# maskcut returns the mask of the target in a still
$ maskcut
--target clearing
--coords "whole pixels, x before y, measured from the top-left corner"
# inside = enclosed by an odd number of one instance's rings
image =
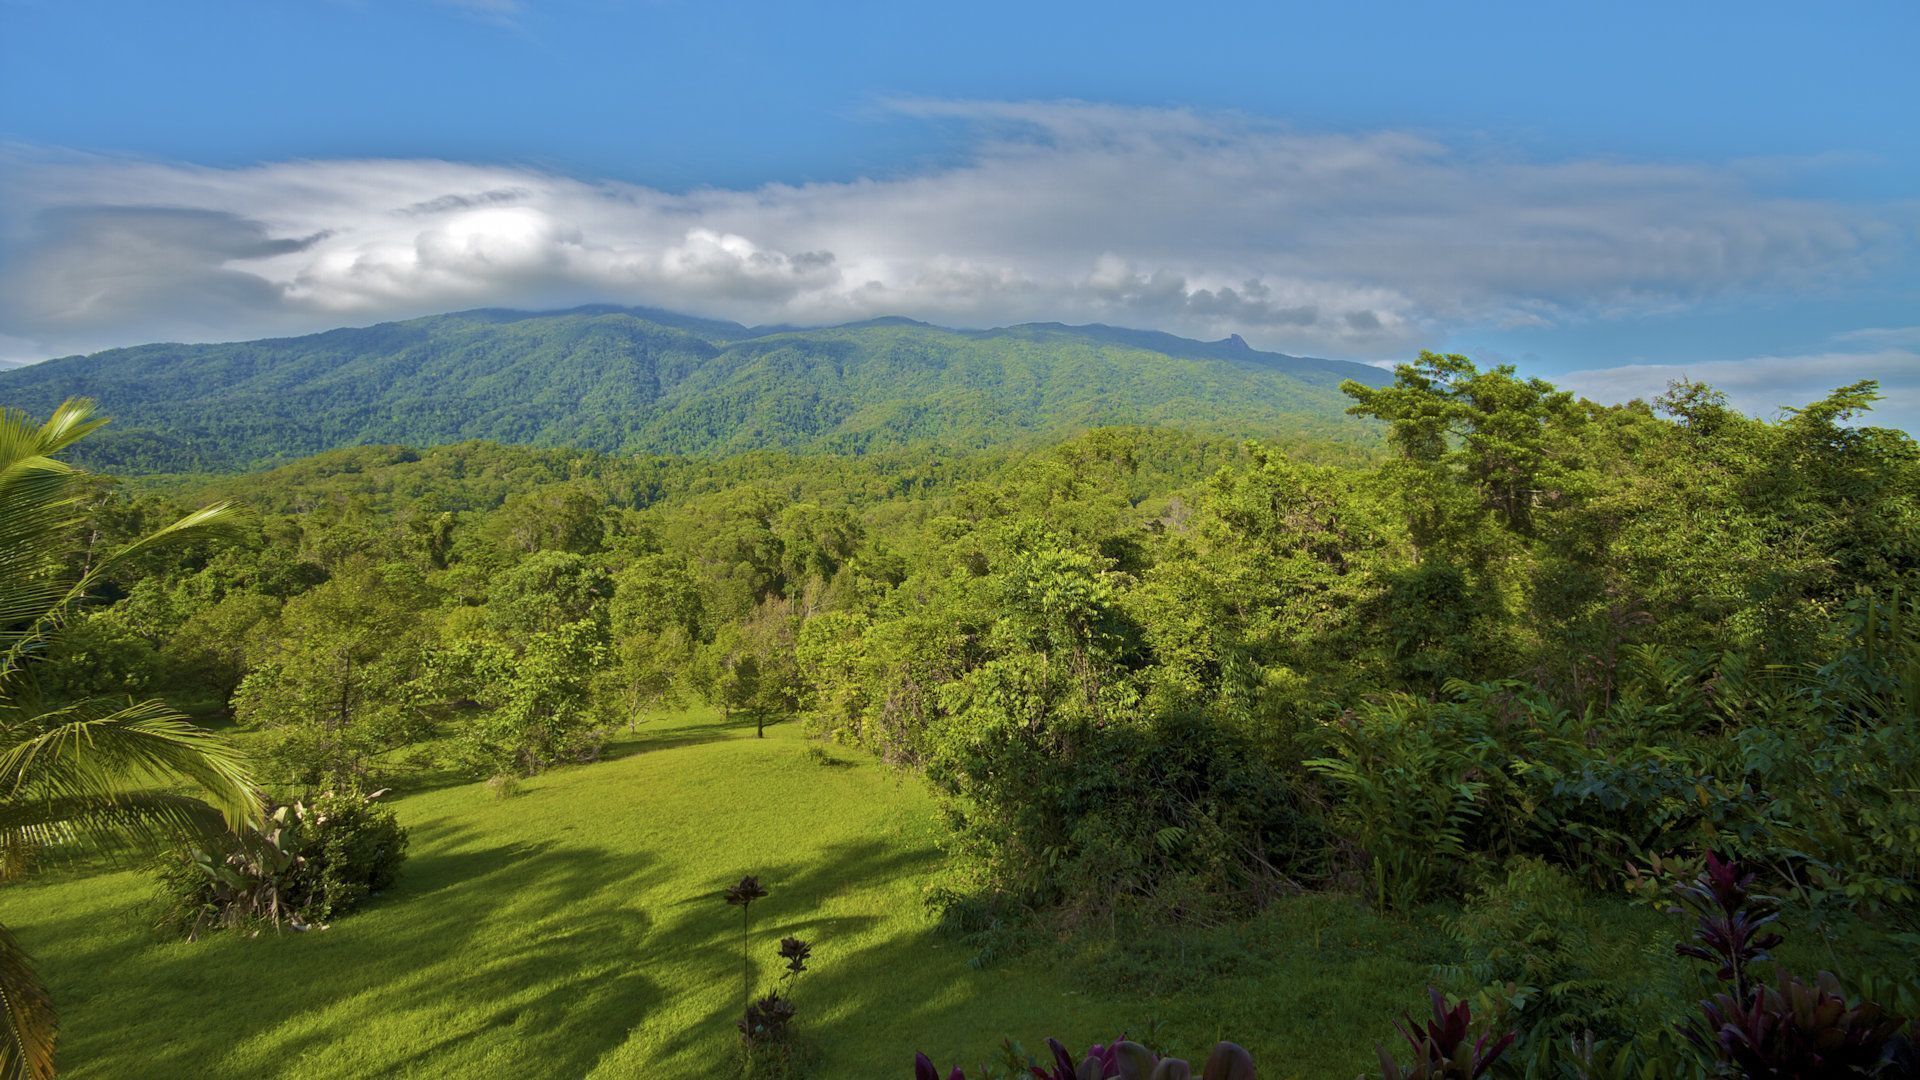
[[[973,1068],[1009,1034],[1035,1049],[1052,1033],[1077,1048],[1150,1023],[1180,1053],[1198,1053],[1222,1036],[1252,1049],[1264,1078],[1352,1076],[1368,1066],[1401,1008],[1418,1005],[1429,974],[1417,925],[1373,917],[1342,897],[1308,896],[1284,902],[1206,950],[1223,980],[1168,977],[1169,993],[1149,996],[1152,964],[1114,965],[1114,945],[1043,950],[975,970],[967,946],[937,931],[923,898],[940,865],[936,809],[921,780],[840,748],[824,760],[794,724],[771,727],[765,739],[699,711],[660,718],[615,745],[616,758],[527,780],[517,796],[498,800],[478,783],[439,788],[395,800],[412,842],[400,884],[326,931],[166,940],[150,929],[153,886],[139,871],[47,876],[0,892],[0,917],[36,955],[62,1015],[62,1074],[75,1079],[181,1077],[717,1076],[729,1071],[740,1003],[739,913],[717,895],[745,872],[759,875],[772,894],[754,906],[752,951],[764,979],[773,979],[777,938],[794,933],[814,943],[814,963],[794,994],[812,1075],[833,1079],[909,1077],[915,1049]],[[1131,970],[1125,982],[1094,972]]]

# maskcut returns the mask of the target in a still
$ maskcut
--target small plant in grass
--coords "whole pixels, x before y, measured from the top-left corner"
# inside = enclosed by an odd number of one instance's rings
[[[751,1050],[785,1042],[789,1034],[789,1027],[797,1011],[791,1001],[776,990],[771,990],[747,1004],[744,1017],[737,1024],[744,1043]]]
[[[754,902],[768,895],[767,891],[755,875],[745,875],[741,880],[724,891],[723,896],[728,905],[739,907],[742,912],[742,981],[743,1009],[750,1008],[752,1001],[752,991],[751,966],[748,954],[748,944],[750,932],[750,909]]]
[[[794,987],[800,974],[807,970],[806,962],[811,956],[811,945],[800,938],[788,936],[779,943],[779,954],[786,965],[778,986],[747,1005],[745,1014],[738,1026],[744,1041],[750,1047],[783,1043],[787,1040],[790,1025],[797,1011],[793,1001]]]
[[[823,747],[817,744],[809,744],[806,748],[806,757],[812,764],[823,767],[843,767],[853,764],[848,760],[835,756]]]
[[[485,789],[496,799],[506,799],[518,795],[522,789],[521,781],[516,777],[507,773],[501,773],[491,776],[485,783]]]
[[[1195,1075],[1190,1064],[1183,1059],[1159,1056],[1141,1044],[1123,1038],[1108,1044],[1095,1044],[1076,1062],[1072,1054],[1056,1038],[1046,1040],[1053,1059],[1048,1065],[1028,1062],[1026,1071],[1037,1080],[1193,1080]],[[1242,1047],[1223,1041],[1215,1046],[1198,1076],[1203,1080],[1258,1080],[1251,1057]],[[957,1065],[943,1076],[928,1056],[921,1052],[915,1058],[915,1080],[968,1080],[964,1071]],[[984,1068],[974,1080],[992,1080],[994,1074]],[[1010,1058],[1016,1056],[1012,1044],[1008,1044]]]
[[[782,939],[780,943],[778,953],[786,965],[785,973],[782,977],[783,988],[790,998],[798,976],[807,970],[806,961],[811,958],[811,944],[797,937],[790,936]]]
[[[812,956],[812,944],[795,936],[782,937],[777,950],[785,968],[777,984],[755,998],[750,952],[752,904],[769,894],[755,875],[747,875],[722,893],[727,903],[742,910],[742,1015],[737,1024],[745,1056],[745,1071],[750,1075],[784,1075],[791,1071],[793,1051],[791,1040],[793,1020],[797,1012],[793,999],[795,986]]]

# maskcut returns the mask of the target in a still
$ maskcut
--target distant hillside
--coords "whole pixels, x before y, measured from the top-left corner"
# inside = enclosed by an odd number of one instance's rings
[[[207,345],[159,344],[112,350],[0,371],[0,403],[43,415],[67,396],[92,396],[115,423],[88,444],[90,464],[139,471],[225,471],[263,466],[337,447],[370,444],[431,445],[472,439],[617,451],[708,454],[768,448],[856,451],[915,445],[973,448],[1109,424],[1154,424],[1228,435],[1289,434],[1371,442],[1375,429],[1344,415],[1343,378],[1383,384],[1388,374],[1370,366],[1255,351],[1236,338],[1211,343],[1116,327],[1033,324],[983,331],[953,331],[899,318],[822,329],[757,328],[648,310],[597,306],[556,313],[479,310],[286,339]]]

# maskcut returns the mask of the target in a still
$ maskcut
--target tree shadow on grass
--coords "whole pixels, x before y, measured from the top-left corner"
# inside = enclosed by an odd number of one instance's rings
[[[858,990],[858,976],[848,972],[864,965],[855,960],[876,947],[844,948],[840,946],[895,913],[888,911],[818,914],[830,898],[851,888],[867,890],[904,876],[921,877],[938,861],[937,853],[924,847],[903,848],[878,839],[830,845],[818,858],[742,867],[741,872],[755,874],[769,890],[769,897],[756,905],[748,949],[754,969],[753,994],[770,989],[778,978],[777,941],[788,935],[803,937],[815,947],[815,962],[803,980],[800,1000],[825,1002]],[[725,906],[722,893],[738,876],[712,878],[707,888],[680,896],[662,911],[663,925],[655,940],[670,943],[680,954],[686,969],[699,973],[693,981],[707,1004],[695,1021],[671,1032],[652,1033],[651,1059],[669,1061],[681,1055],[712,1058],[702,1050],[730,1050],[737,1039],[735,1024],[741,1014],[741,921],[737,909]],[[871,998],[873,1008],[890,1009],[899,1006],[880,993]]]
[[[62,961],[55,971],[71,971],[70,959],[111,964],[115,983],[138,992],[94,995],[82,1025],[68,1028],[62,1060],[98,1075],[154,1077],[460,1074],[468,1044],[503,1027],[512,1029],[514,1055],[542,1075],[580,1076],[646,1012],[662,1003],[664,992],[634,964],[652,927],[645,911],[611,902],[584,916],[569,913],[582,897],[619,897],[652,859],[548,844],[504,846],[418,856],[389,897],[325,931],[255,937],[221,933],[194,943],[117,942]],[[394,1013],[418,1017],[402,1039],[362,1036]],[[35,939],[59,940],[84,928],[56,923],[36,927]]]
[[[733,1045],[740,980],[739,921],[720,895],[737,877],[724,874],[676,896],[654,897],[645,909],[630,900],[656,859],[552,842],[475,846],[483,833],[470,827],[423,823],[416,834],[426,852],[409,861],[398,886],[329,930],[254,937],[222,932],[192,943],[157,941],[153,935],[101,934],[96,917],[84,913],[34,924],[33,941],[61,944],[54,991],[75,1013],[61,1048],[66,1065],[97,1076],[182,1077],[257,1075],[302,1076],[584,1075],[604,1063],[611,1076],[685,1051],[706,1058]],[[752,941],[758,990],[775,977],[775,943],[786,934],[807,937],[828,960],[802,993],[820,1002],[864,995],[859,974],[897,961],[834,949],[888,917],[885,911],[820,914],[824,903],[845,889],[868,889],[930,868],[934,853],[873,840],[833,846],[818,858],[753,867],[775,894],[756,906]],[[871,997],[871,1008],[897,1008],[880,993]]]
[[[739,738],[751,734],[755,726],[750,717],[736,716],[728,719],[717,718],[697,725],[662,725],[649,732],[649,723],[643,723],[637,732],[618,731],[602,751],[599,761],[614,761],[641,755]]]
[[[840,1042],[859,1039],[862,1018],[919,1016],[956,1006],[928,1001],[925,933],[874,934],[909,890],[899,884],[925,877],[939,857],[929,847],[878,837],[827,846],[819,855],[782,861],[751,860],[667,896],[653,882],[673,879],[655,854],[612,851],[555,837],[502,845],[487,828],[437,819],[411,823],[415,852],[396,887],[326,931],[250,938],[228,932],[189,944],[101,928],[101,918],[130,917],[124,900],[105,894],[80,913],[35,921],[28,945],[43,950],[57,999],[72,1009],[61,1052],[67,1067],[95,1077],[336,1076],[635,1075],[667,1061],[723,1068],[734,1043],[740,991],[739,914],[720,895],[742,873],[758,873],[773,894],[755,907],[752,952],[760,990],[777,976],[776,942],[793,933],[814,942],[817,960],[800,987],[804,1031]],[[821,1075],[851,1075],[828,1058]]]

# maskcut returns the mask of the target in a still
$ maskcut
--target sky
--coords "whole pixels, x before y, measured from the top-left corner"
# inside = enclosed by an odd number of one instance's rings
[[[208,341],[291,334],[471,307],[633,303],[758,323],[825,324],[896,313],[958,327],[1059,320],[1152,328],[1208,339],[1239,333],[1257,348],[1386,364],[1432,349],[1520,367],[1604,401],[1654,395],[1677,377],[1713,381],[1748,411],[1767,415],[1863,377],[1883,383],[1878,421],[1920,431],[1920,4],[1187,3],[751,3],[731,0],[184,0],[180,3],[0,0],[0,364],[157,340]]]

